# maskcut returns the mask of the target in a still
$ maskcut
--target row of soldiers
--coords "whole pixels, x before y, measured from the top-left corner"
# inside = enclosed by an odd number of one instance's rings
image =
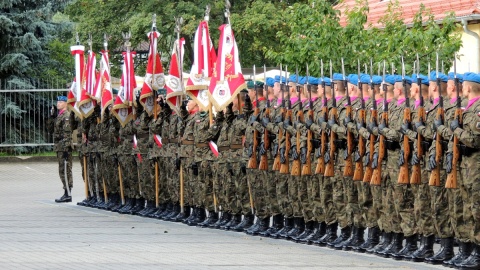
[[[71,118],[71,130],[78,128],[78,137],[81,142],[80,159],[89,191],[87,199],[79,204],[127,214],[136,214],[196,226],[229,230],[344,250],[370,253],[395,259],[438,264],[465,269],[478,269],[480,265],[480,219],[478,202],[480,130],[480,74],[472,73],[447,75],[433,71],[426,76],[417,73],[411,76],[352,74],[347,76],[335,73],[329,78],[302,77],[298,76],[267,78],[264,83],[250,80],[246,94],[242,93],[224,110],[212,115],[211,111],[199,107],[193,99],[183,102],[178,111],[171,108],[160,95],[157,100],[161,110],[151,116],[140,106],[136,107],[136,119],[122,127],[108,110],[103,121],[98,120],[99,110],[81,122]],[[446,188],[447,176],[456,172],[456,188]],[[441,239],[441,248],[435,254],[433,248],[436,236]],[[455,241],[460,251],[454,254]]]

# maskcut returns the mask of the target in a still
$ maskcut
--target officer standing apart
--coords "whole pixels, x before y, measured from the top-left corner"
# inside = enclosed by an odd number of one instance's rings
[[[59,166],[59,175],[63,186],[64,192],[63,196],[54,201],[58,203],[67,202],[71,202],[72,200],[70,192],[73,186],[72,171],[72,131],[70,121],[70,115],[67,110],[67,96],[58,96],[56,108],[53,105],[50,113],[50,117],[47,122],[47,125],[49,132],[53,133],[54,146]],[[68,188],[66,185],[68,180]]]

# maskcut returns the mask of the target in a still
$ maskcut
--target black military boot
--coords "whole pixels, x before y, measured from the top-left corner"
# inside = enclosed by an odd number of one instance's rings
[[[245,234],[248,230],[249,231],[256,229],[259,225],[260,221],[260,218],[256,217],[256,221],[254,218],[255,221],[251,226],[245,229],[244,230]]]
[[[127,214],[133,206],[134,204],[134,199],[126,197],[125,199],[125,203],[122,207],[118,209],[118,213],[123,214]]]
[[[376,254],[384,250],[390,245],[393,239],[393,233],[391,232],[383,232],[382,236],[382,240],[375,246],[370,249],[366,250],[366,253],[373,254],[371,253]]]
[[[418,250],[417,242],[418,236],[415,234],[413,235],[405,238],[406,242],[405,246],[398,252],[391,255],[391,257],[395,260],[406,260],[406,258],[409,258],[412,254]]]
[[[223,212],[221,216],[215,223],[210,226],[209,227],[209,228],[220,229],[220,227],[226,224],[231,220],[231,216],[230,213],[226,212]]]
[[[430,264],[441,264],[445,261],[447,261],[453,258],[454,256],[454,238],[452,237],[448,237],[446,238],[442,238],[441,241],[441,249],[431,257],[425,259],[425,263],[426,262]]]
[[[233,217],[235,216],[228,212],[225,212],[222,216],[223,219],[223,215],[227,215],[217,228],[218,229],[225,230],[226,226],[228,227],[233,221]]]
[[[101,196],[99,198],[98,196],[96,203],[93,205],[91,206],[94,208],[100,209],[104,204],[105,203],[104,198],[105,197]]]
[[[135,215],[145,208],[145,199],[141,198],[137,198],[139,199],[135,199],[135,206],[130,209],[130,213],[129,214]]]
[[[86,204],[90,198],[86,198],[80,202],[77,202],[77,205],[80,206],[86,206]]]
[[[327,242],[327,246],[330,248],[335,248],[335,246],[348,239],[351,235],[352,228],[351,226],[347,226],[343,228],[341,228],[341,234],[335,239],[333,241]]]
[[[452,268],[455,267],[456,262],[458,264],[466,260],[470,255],[472,251],[472,244],[468,242],[459,242],[459,252],[451,259],[442,263],[443,265],[444,266]]]
[[[314,232],[305,238],[301,240],[301,243],[309,245],[311,245],[316,241],[323,237],[326,233],[326,223],[324,222],[317,223],[317,225],[315,229],[314,228]]]
[[[393,237],[393,241],[391,243],[386,249],[382,251],[376,254],[382,257],[387,258],[394,254],[399,252],[403,247],[403,242],[404,238],[403,233],[394,233]]]
[[[305,228],[305,222],[303,218],[304,217],[294,218],[295,222],[295,226],[293,230],[291,230],[287,236],[287,240],[291,240],[292,241],[304,232]]]
[[[248,230],[247,229],[246,234],[255,236],[256,235],[260,235],[258,234],[267,230],[269,226],[269,223],[270,217],[268,216],[264,218],[258,218],[259,222],[258,221],[258,226],[252,228],[254,229],[250,230]]]
[[[173,203],[169,202],[168,202],[165,210],[160,214],[158,218],[163,220],[173,212],[173,207],[174,207]]]
[[[181,209],[181,207],[179,203],[177,202],[178,203],[174,203],[172,212],[167,216],[166,216],[164,220],[167,221],[173,221],[174,218],[180,213]]]
[[[204,208],[200,207],[198,207],[197,210],[197,215],[191,220],[187,223],[187,225],[192,226],[196,226],[201,223],[205,221],[206,219],[206,213]]]
[[[336,222],[329,225],[327,225],[326,232],[323,237],[315,241],[313,241],[313,245],[320,246],[326,246],[328,242],[330,242],[334,241],[337,237],[338,223],[337,224]]]
[[[458,263],[455,263],[455,268],[462,269],[480,269],[480,246],[472,243],[473,248],[472,252],[468,258]]]
[[[280,230],[275,233],[270,235],[271,238],[276,238],[274,239],[282,238],[282,235],[286,235],[289,231],[293,229],[294,223],[294,218],[285,218],[284,221],[284,227]]]
[[[251,213],[244,215],[244,217],[242,221],[236,226],[231,229],[233,231],[240,232],[244,232],[245,229],[251,227],[253,223],[254,217]]]
[[[190,213],[190,207],[188,206],[184,206],[183,214],[181,211],[177,216],[176,216],[171,219],[170,221],[175,222],[181,222],[189,217]]]
[[[62,195],[59,199],[55,199],[55,202],[58,203],[71,202],[72,200],[71,196],[68,196],[68,193],[66,189],[64,191],[63,197]]]
[[[354,239],[357,231],[357,227],[356,226],[352,226],[350,237],[344,241],[343,241],[338,244],[334,246],[334,249],[339,250],[341,250],[348,245],[350,245],[350,244]]]
[[[96,203],[97,202],[97,198],[95,196],[91,196],[89,200],[86,202],[85,206],[89,207],[93,207]]]
[[[318,222],[314,221],[309,221],[305,223],[305,228],[303,232],[301,234],[294,238],[293,239],[294,242],[299,243],[304,241],[304,239],[315,233],[318,226]]]
[[[191,211],[192,211],[188,218],[182,221],[182,223],[187,224],[192,220],[195,219],[198,213],[198,208],[194,206],[192,208],[191,206]]]
[[[349,251],[360,246],[365,243],[364,236],[365,228],[361,227],[356,227],[356,230],[355,230],[353,239],[345,244],[342,249],[346,251]]]
[[[242,216],[239,214],[235,214],[237,215],[232,215],[231,221],[220,228],[223,230],[225,230],[227,231],[231,230],[241,223],[242,220]]]
[[[380,231],[379,227],[374,227],[368,228],[368,237],[366,241],[362,244],[353,248],[353,251],[356,252],[361,253],[365,253],[368,249],[372,248],[378,244],[379,243]]]
[[[145,216],[145,213],[149,211],[150,211],[151,205],[150,203],[152,203],[148,200],[147,199],[145,206],[142,210],[137,213],[137,215],[141,216]]]
[[[274,215],[272,219],[272,226],[265,231],[260,233],[259,235],[266,237],[270,237],[273,233],[274,234],[283,228],[283,215],[279,214],[278,215]]]
[[[121,197],[118,195],[116,202],[111,206],[109,208],[110,211],[113,212],[117,212],[123,207]]]
[[[435,242],[435,235],[432,235],[428,236],[422,236],[421,241],[420,247],[414,252],[409,256],[405,257],[404,260],[418,262],[422,262],[426,259],[432,256],[433,256],[434,252],[433,250],[433,246]]]
[[[149,215],[149,217],[158,219],[161,214],[166,210],[167,204],[163,203],[161,204],[159,204],[159,206],[156,210],[156,211]]]
[[[105,210],[110,210],[116,205],[117,205],[119,198],[116,193],[111,193],[113,194],[109,194],[108,198],[108,202],[105,206]]]
[[[209,227],[218,221],[218,213],[215,213],[215,211],[209,211],[209,214],[207,219],[206,219],[202,222],[196,225],[198,226],[196,227],[205,228]]]

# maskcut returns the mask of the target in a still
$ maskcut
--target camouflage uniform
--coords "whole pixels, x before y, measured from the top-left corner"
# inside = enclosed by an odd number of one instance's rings
[[[133,199],[136,199],[139,194],[137,194],[138,186],[138,179],[137,166],[135,158],[133,154],[133,144],[134,126],[133,121],[129,121],[125,126],[120,128],[119,132],[120,138],[120,144],[117,149],[118,159],[120,164],[122,176],[123,185],[125,197]]]
[[[137,146],[134,150],[137,156],[137,166],[140,176],[139,181],[141,181],[141,197],[142,197],[152,202],[155,198],[154,179],[154,163],[152,159],[148,158],[149,141],[150,137],[149,129],[149,125],[152,120],[152,116],[151,118],[146,111],[143,111],[134,122],[134,126],[137,142]]]
[[[105,178],[107,185],[107,191],[112,194],[120,194],[120,189],[118,169],[118,163],[117,148],[120,144],[119,139],[119,134],[120,124],[117,118],[111,115],[108,120],[109,124],[108,125],[108,146],[105,159],[107,159],[108,168],[109,172],[108,174],[109,176]]]
[[[176,162],[178,157],[179,145],[178,146],[180,136],[177,127],[178,123],[181,119],[174,111],[169,118],[168,124],[169,124],[167,136],[162,138],[168,138],[168,144],[164,144],[165,149],[164,156],[165,160],[164,167],[167,172],[167,186],[168,192],[170,196],[170,201],[174,203],[179,203],[180,194],[179,193],[180,189],[179,172],[176,166]]]
[[[152,134],[153,135],[150,140],[150,144],[152,144],[152,148],[150,150],[148,155],[149,159],[156,160],[158,168],[158,192],[159,204],[165,204],[169,199],[167,188],[167,172],[165,169],[165,158],[163,158],[167,141],[165,136],[168,129],[168,124],[167,119],[171,112],[169,108],[163,108],[159,114],[156,120],[150,122],[149,126]],[[154,141],[154,136],[159,135],[162,139],[162,147],[159,147]],[[155,195],[155,186],[154,189],[154,197]]]
[[[82,121],[83,128],[86,134],[87,139],[86,148],[87,166],[89,182],[90,195],[96,198],[97,194],[98,189],[98,195],[102,197],[103,188],[101,184],[102,176],[98,145],[99,147],[98,138],[99,140],[98,131],[97,117],[96,113],[92,114]]]
[[[105,189],[107,193],[112,193],[112,189],[113,181],[116,179],[114,173],[116,171],[116,167],[110,154],[109,155],[110,150],[111,136],[110,130],[110,126],[113,121],[109,115],[104,118],[103,122],[102,122],[97,125],[98,129],[98,149],[100,156],[99,172],[100,170],[103,178],[99,179],[102,186],[105,185]],[[100,195],[103,196],[103,194]]]
[[[193,182],[195,178],[191,166],[194,161],[194,147],[193,128],[194,122],[193,120],[197,112],[187,114],[183,115],[183,120],[178,122],[177,127],[178,133],[181,137],[179,152],[179,157],[181,160],[182,168],[184,172],[184,202],[185,206],[195,206],[194,198],[195,186]]]
[[[67,109],[59,112],[55,118],[48,118],[47,124],[49,132],[53,133],[54,147],[53,149],[56,153],[59,169],[59,174],[62,184],[64,191],[67,188],[65,184],[66,183],[65,174],[66,173],[69,187],[70,190],[73,186],[72,169],[72,150],[73,146],[72,141],[72,129],[70,115]],[[66,170],[67,170],[65,173],[65,157],[67,163]]]

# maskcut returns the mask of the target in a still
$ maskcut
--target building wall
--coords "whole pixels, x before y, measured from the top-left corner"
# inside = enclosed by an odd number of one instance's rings
[[[457,30],[462,33],[462,46],[458,54],[460,55],[460,61],[457,61],[457,72],[462,73],[469,72],[480,72],[480,54],[479,41],[472,36],[464,32],[462,27]],[[468,24],[468,29],[480,35],[480,24]],[[451,70],[453,72],[453,66]]]

